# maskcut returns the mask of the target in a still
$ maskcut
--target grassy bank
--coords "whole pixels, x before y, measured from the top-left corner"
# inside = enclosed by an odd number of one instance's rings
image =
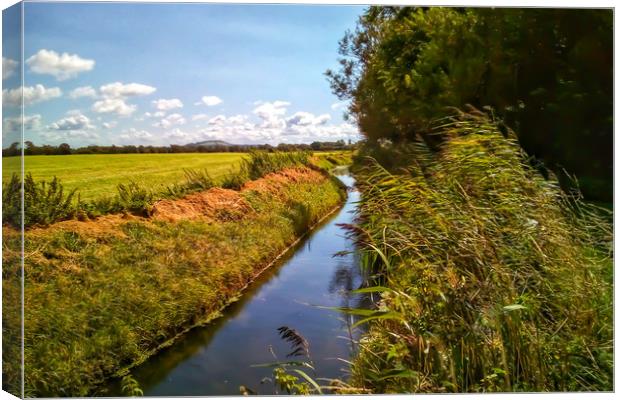
[[[161,346],[191,326],[201,324],[218,315],[219,310],[237,297],[242,289],[277,255],[323,216],[343,202],[345,194],[339,184],[325,173],[298,165],[271,173],[262,178],[245,182],[240,190],[213,188],[176,199],[165,199],[154,203],[150,218],[123,213],[106,215],[91,221],[70,220],[27,230],[25,236],[25,302],[25,375],[27,396],[81,396],[92,394],[102,380],[144,360]],[[19,360],[18,344],[6,341],[18,341],[18,302],[5,301],[19,298],[18,288],[7,283],[4,287],[5,349],[13,353],[5,354],[5,359]],[[19,253],[10,249],[19,248],[19,231],[3,226],[3,270],[5,277],[19,276]],[[5,365],[5,385],[18,382],[19,363]]]
[[[363,249],[365,266],[376,275],[381,297],[376,311],[369,317],[369,331],[360,342],[360,352],[352,367],[352,385],[376,393],[501,391],[592,391],[613,389],[613,266],[612,227],[604,212],[562,193],[553,177],[546,180],[528,165],[518,144],[500,133],[494,124],[481,117],[464,116],[437,129],[446,140],[438,152],[431,152],[422,144],[386,149],[404,168],[395,167],[390,171],[370,160],[358,172],[357,180],[362,194],[359,226],[353,228]]]
[[[206,190],[213,187],[220,187],[239,190],[246,182],[286,168],[304,166],[327,171],[336,166],[351,163],[351,152],[321,152],[312,154],[308,152],[251,152],[244,155],[238,163],[227,165],[228,173],[214,178],[212,167],[200,169],[177,168],[174,174],[182,174],[183,179],[169,180],[166,185],[152,185],[148,183],[152,177],[137,181],[119,176],[114,177],[115,191],[106,190],[104,195],[89,200],[82,197],[82,189],[66,185],[62,179],[54,175],[49,179],[37,180],[30,170],[25,174],[23,185],[24,212],[23,221],[25,227],[44,226],[58,221],[74,219],[85,220],[112,213],[130,213],[146,216],[151,215],[153,203],[163,199],[176,199],[195,192]],[[3,223],[19,227],[22,222],[21,210],[22,204],[22,183],[18,175],[14,173],[9,178],[3,181]],[[138,165],[133,166],[133,172],[149,171],[149,161],[145,167]],[[97,174],[90,169],[86,174],[92,178]],[[88,179],[83,187],[93,189]],[[143,155],[148,162],[147,155]]]

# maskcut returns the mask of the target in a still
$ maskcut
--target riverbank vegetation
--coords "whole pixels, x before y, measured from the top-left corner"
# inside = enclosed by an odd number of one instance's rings
[[[377,287],[365,289],[381,295],[375,310],[351,310],[367,317],[368,331],[359,342],[360,354],[353,360],[350,386],[374,393],[519,391],[588,391],[613,390],[613,256],[611,211],[593,206],[591,200],[609,202],[612,197],[612,13],[608,10],[371,7],[341,42],[341,71],[327,71],[334,93],[350,103],[349,117],[358,123],[366,139],[356,162],[356,178],[362,195],[358,225],[348,227],[358,242],[366,272],[373,274]]]
[[[153,203],[159,200],[179,198],[191,193],[215,187],[238,189],[246,182],[289,167],[304,166],[328,170],[338,165],[350,164],[351,152],[320,152],[316,153],[302,152],[252,152],[242,155],[215,154],[196,158],[191,155],[141,155],[141,160],[132,157],[119,163],[100,176],[96,163],[115,163],[120,156],[99,156],[105,159],[88,161],[89,156],[79,156],[75,163],[63,167],[60,176],[52,175],[52,171],[59,172],[54,166],[58,159],[52,160],[52,165],[41,165],[32,172],[29,168],[24,178],[24,226],[44,225],[63,220],[74,219],[87,220],[106,214],[123,212],[148,216],[151,212]],[[3,221],[19,227],[21,221],[21,181],[14,172],[3,184]],[[69,185],[64,185],[64,178],[77,171],[82,180],[82,187],[76,178],[69,178]],[[207,167],[181,168],[176,162],[186,165]],[[131,166],[131,172],[127,172],[126,166]],[[44,179],[34,179],[42,175]],[[86,168],[88,162],[92,167]]]
[[[281,156],[253,155],[240,170],[245,171],[239,191],[211,186],[205,174],[196,176],[195,182],[204,182],[179,196],[152,200],[148,215],[129,211],[82,220],[73,219],[30,226],[25,233],[25,395],[30,396],[82,396],[99,393],[97,389],[104,379],[124,374],[128,368],[141,362],[191,327],[208,322],[227,304],[235,300],[242,290],[283,251],[320,219],[342,203],[346,195],[341,185],[324,171],[312,166],[307,154]],[[20,281],[20,231],[5,224],[3,228],[3,270],[5,363],[4,376],[5,388],[17,393],[20,372],[19,339],[19,287],[10,283]]]
[[[380,285],[385,286],[368,334],[360,343],[361,352],[353,365],[353,386],[371,390],[375,393],[415,392],[518,391],[578,391],[613,390],[613,296],[612,229],[601,210],[563,193],[555,179],[546,179],[530,167],[516,142],[503,136],[492,123],[481,117],[446,124],[442,129],[445,140],[439,152],[432,152],[422,144],[409,147],[399,155],[409,161],[404,169],[392,173],[371,160],[357,175],[363,198],[360,208],[360,224],[356,229],[361,247],[368,252],[365,267],[374,272]]]

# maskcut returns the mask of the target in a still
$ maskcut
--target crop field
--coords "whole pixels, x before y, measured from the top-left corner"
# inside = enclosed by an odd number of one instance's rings
[[[186,154],[120,154],[41,156],[25,156],[25,163],[26,172],[30,172],[36,181],[43,180],[49,181],[55,176],[59,178],[67,190],[77,189],[82,199],[87,200],[114,194],[118,184],[133,181],[157,191],[168,185],[184,180],[184,169],[206,169],[215,180],[239,168],[239,163],[243,157],[244,153],[188,153]],[[3,181],[9,179],[11,174],[19,170],[20,157],[4,157],[3,162]]]

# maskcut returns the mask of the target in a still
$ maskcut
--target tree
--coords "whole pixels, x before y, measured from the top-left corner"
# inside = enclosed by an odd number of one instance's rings
[[[64,154],[62,155],[71,154],[71,149],[70,145],[66,143],[63,143],[58,146],[59,155],[60,154]]]
[[[595,184],[582,186],[588,196],[610,200],[613,165],[612,145],[613,126],[612,122],[613,78],[612,14],[610,10],[540,9],[487,9],[392,7],[372,7],[359,19],[355,32],[347,32],[340,43],[340,71],[326,71],[333,92],[342,100],[351,100],[348,112],[370,143],[386,138],[395,143],[423,139],[433,148],[442,140],[431,131],[438,118],[448,115],[447,107],[463,108],[468,103],[480,109],[487,106],[517,132],[522,145],[529,154],[541,159],[562,178],[564,168],[578,176],[582,182]]]

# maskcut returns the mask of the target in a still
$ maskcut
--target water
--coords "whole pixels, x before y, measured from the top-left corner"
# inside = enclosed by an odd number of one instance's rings
[[[351,317],[336,311],[320,308],[315,306],[332,306],[359,307],[366,300],[359,295],[351,295],[348,291],[360,287],[362,279],[353,244],[339,224],[352,222],[354,218],[355,204],[359,197],[358,191],[350,190],[348,199],[343,208],[314,230],[284,257],[279,264],[267,271],[246,291],[241,299],[226,309],[223,316],[207,326],[192,330],[172,346],[162,351],[132,371],[147,396],[187,396],[240,395],[239,387],[243,385],[260,394],[274,394],[274,384],[264,378],[271,377],[272,368],[251,366],[276,361],[270,350],[272,348],[279,361],[290,360],[285,357],[292,349],[279,336],[277,329],[282,326],[293,328],[303,335],[310,344],[310,354],[316,369],[316,377],[347,378],[347,364],[337,358],[350,359],[354,350],[351,337],[356,337],[356,332],[350,333]],[[344,172],[340,179],[349,187],[353,186],[353,178]],[[107,395],[120,395],[117,382]],[[343,256],[333,256],[342,251],[351,252]]]

